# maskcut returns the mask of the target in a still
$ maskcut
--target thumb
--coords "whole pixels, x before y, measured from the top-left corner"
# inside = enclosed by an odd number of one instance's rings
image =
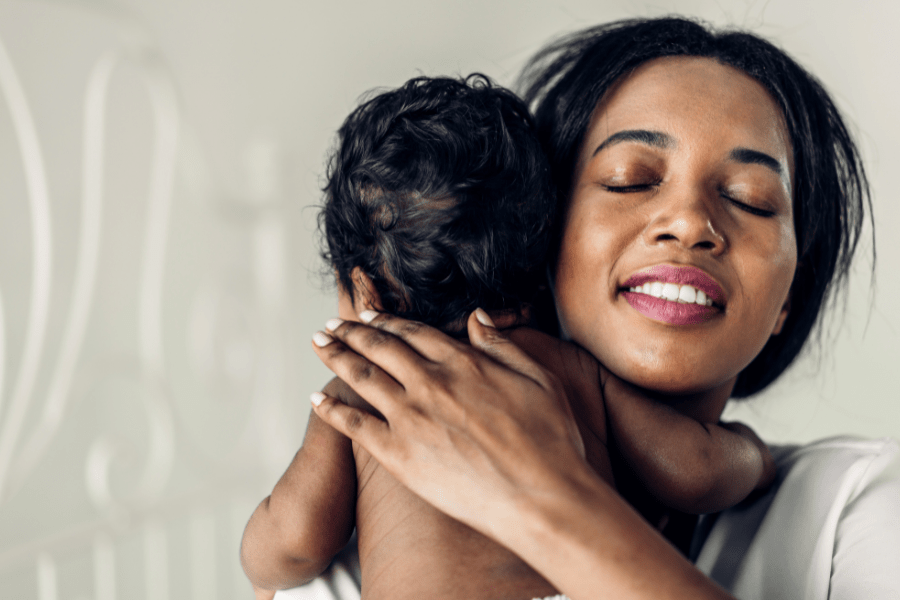
[[[310,398],[315,412],[322,420],[349,438],[359,443],[376,458],[382,455],[382,449],[390,443],[390,432],[388,424],[375,416],[357,408],[349,406],[338,398],[319,392],[314,392]]]
[[[503,332],[494,327],[491,318],[480,308],[471,314],[468,323],[468,331],[471,344],[499,363],[516,372],[529,378],[543,388],[552,391],[556,406],[561,412],[569,438],[581,458],[585,458],[585,446],[566,393],[566,388],[556,375],[532,358]]]
[[[549,387],[550,383],[547,370],[534,360],[497,328],[488,314],[482,309],[478,308],[470,316],[467,323],[470,344],[496,361],[512,370],[533,380],[544,387]]]

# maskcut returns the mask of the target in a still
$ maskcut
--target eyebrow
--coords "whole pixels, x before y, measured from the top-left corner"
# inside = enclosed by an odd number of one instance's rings
[[[646,130],[622,130],[608,137],[595,149],[592,156],[596,155],[604,149],[610,146],[627,141],[632,141],[659,148],[669,148],[676,145],[675,139],[671,136],[662,132]],[[739,147],[732,150],[729,154],[729,159],[742,164],[753,164],[763,166],[771,170],[781,178],[785,173],[782,165],[777,159],[763,152],[743,147]]]
[[[606,138],[594,151],[592,155],[596,155],[605,148],[620,143],[628,141],[638,142],[643,144],[660,148],[668,148],[675,145],[675,140],[670,135],[660,132],[645,130],[622,130]]]
[[[730,160],[743,164],[755,164],[763,166],[771,170],[780,177],[784,176],[784,171],[781,163],[771,156],[759,151],[740,147],[732,150],[729,155]]]

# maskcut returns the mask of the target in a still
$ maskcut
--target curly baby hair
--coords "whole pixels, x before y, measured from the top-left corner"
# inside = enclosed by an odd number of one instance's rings
[[[525,104],[515,94],[493,84],[486,76],[474,74],[462,79],[416,77],[401,87],[371,97],[351,113],[338,132],[338,145],[330,157],[320,222],[327,247],[321,254],[334,270],[343,290],[354,290],[351,273],[358,266],[371,280],[385,311],[453,332],[463,331],[466,317],[476,308],[518,311],[526,307],[545,282],[545,261],[556,204],[549,168]]]

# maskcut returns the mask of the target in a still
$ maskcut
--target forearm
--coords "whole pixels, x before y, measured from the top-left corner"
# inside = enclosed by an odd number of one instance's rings
[[[499,523],[490,534],[518,554],[572,600],[596,600],[601,597],[628,600],[723,599],[732,597],[693,566],[638,514],[611,488],[594,475],[581,468],[582,473],[547,486],[551,493],[522,498],[515,510],[509,511],[507,521]]]
[[[305,441],[270,496],[263,500],[252,515],[245,529],[241,547],[241,559],[245,572],[254,586],[267,590],[282,589],[306,583],[320,573],[351,536],[354,523],[356,480],[349,440],[332,429],[312,414]]]

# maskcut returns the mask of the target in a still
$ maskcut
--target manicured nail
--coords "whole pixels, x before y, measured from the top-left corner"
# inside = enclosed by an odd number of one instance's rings
[[[332,337],[325,333],[318,330],[312,337],[314,344],[319,347],[325,347],[333,341]]]
[[[494,323],[483,309],[477,308],[475,311],[475,316],[478,321],[483,325],[489,327],[495,328],[496,327]]]
[[[339,318],[332,318],[326,322],[325,326],[328,331],[333,331],[341,325],[344,321]]]
[[[316,391],[318,392],[313,392],[310,396],[311,403],[315,406],[319,406],[326,397],[324,393]]]
[[[365,323],[369,323],[378,316],[378,312],[371,310],[365,310],[359,314],[359,319]]]

